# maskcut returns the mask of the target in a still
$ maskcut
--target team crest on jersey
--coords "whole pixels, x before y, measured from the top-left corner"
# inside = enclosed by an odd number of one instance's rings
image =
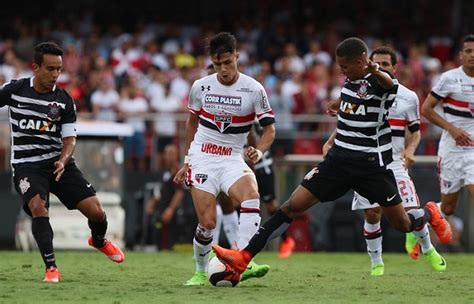
[[[60,114],[61,112],[61,107],[57,103],[53,103],[48,105],[49,109],[47,115],[47,116],[50,121],[59,121],[61,118]]]
[[[226,114],[217,114],[214,116],[214,120],[215,124],[218,128],[221,133],[223,132],[231,125],[232,121],[232,115]]]
[[[368,87],[369,85],[368,81],[362,81],[360,84],[360,86],[357,92],[357,95],[362,98],[367,96],[368,94]]]
[[[198,184],[202,184],[208,179],[208,175],[206,174],[195,174],[195,179]]]
[[[28,177],[25,177],[19,181],[19,187],[22,195],[26,193],[31,186],[29,182],[28,181]]]

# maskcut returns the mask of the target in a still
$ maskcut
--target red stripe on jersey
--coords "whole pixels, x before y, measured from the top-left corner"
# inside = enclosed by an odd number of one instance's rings
[[[262,114],[257,114],[257,118],[259,118],[264,115],[268,114],[269,115],[274,115],[273,111],[267,111],[269,112],[260,113]]]
[[[448,97],[446,97],[443,101],[447,103],[451,104],[455,106],[465,108],[469,108],[469,102],[461,101]]]
[[[253,121],[255,117],[255,113],[252,113],[244,116],[240,116],[232,115],[232,123],[240,123],[251,122]],[[212,120],[215,121],[215,115],[212,114],[208,112],[203,109],[201,109],[201,113],[200,114],[204,117]]]
[[[259,213],[260,211],[260,209],[258,208],[249,208],[241,207],[240,210],[241,213]]]
[[[200,115],[201,111],[202,110],[197,111],[193,109],[188,107],[188,110],[192,113],[196,115]]]
[[[405,127],[407,125],[407,121],[402,119],[388,119],[390,127],[391,126],[400,126]]]

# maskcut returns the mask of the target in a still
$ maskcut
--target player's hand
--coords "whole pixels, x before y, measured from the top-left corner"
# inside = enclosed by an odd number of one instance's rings
[[[332,146],[333,145],[328,142],[327,142],[323,145],[322,150],[323,156],[324,158],[328,155],[327,154],[332,147]]]
[[[328,105],[326,113],[333,117],[337,116],[337,113],[340,106],[341,100],[339,99],[337,100],[333,100],[328,103]]]
[[[167,224],[170,222],[174,214],[174,211],[169,207],[165,209],[161,217],[161,219],[162,223]]]
[[[246,155],[249,160],[254,164],[256,164],[261,158],[263,154],[262,151],[251,146],[249,146],[246,151]]]
[[[65,169],[64,163],[63,162],[58,160],[59,161],[54,162],[54,165],[55,169],[53,173],[55,176],[56,174],[55,180],[56,182],[59,181],[59,180],[63,174]]]
[[[402,156],[403,162],[404,160],[405,168],[408,169],[415,163],[415,160],[414,153],[413,153],[410,151],[405,150]]]
[[[374,62],[370,60],[367,60],[367,64],[364,68],[364,69],[366,73],[370,73],[372,74],[378,71],[380,67],[379,64]]]
[[[182,168],[177,172],[173,180],[174,182],[178,184],[182,184],[185,182],[185,178],[190,167],[189,164],[184,164]]]
[[[453,138],[456,142],[457,145],[463,146],[467,146],[471,145],[472,140],[469,133],[462,129],[460,128],[454,127],[448,130],[448,131]]]

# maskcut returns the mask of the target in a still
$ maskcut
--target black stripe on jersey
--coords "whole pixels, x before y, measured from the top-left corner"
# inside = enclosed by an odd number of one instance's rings
[[[275,123],[275,118],[273,117],[265,117],[261,119],[260,118],[259,123],[262,127],[270,125]]]
[[[52,145],[51,140],[43,139],[45,138],[26,136],[23,136],[19,137],[14,137],[13,140],[13,144],[16,145],[49,145],[47,146]],[[55,143],[52,144],[55,144],[62,144],[59,142]]]
[[[405,130],[392,130],[391,133],[393,137],[405,137]]]
[[[337,123],[337,128],[341,130],[357,132],[361,133],[367,136],[372,136],[376,134],[376,129],[372,127],[355,127],[349,126],[343,122],[339,120]]]
[[[16,151],[12,152],[14,153],[14,158],[16,159],[20,159],[30,157],[36,157],[34,156],[40,157],[40,156],[54,152],[61,152],[61,149],[59,148],[52,148],[48,149],[36,149],[32,150]]]
[[[392,136],[391,132],[384,134],[379,137],[379,145],[382,146],[387,144],[391,142],[392,138]]]
[[[347,143],[363,147],[377,147],[377,141],[373,139],[367,138],[355,137],[345,136],[338,133],[336,135],[336,139],[345,143]]]
[[[367,107],[380,107],[381,100],[372,99],[368,100],[363,100],[346,94],[342,92],[341,93],[341,100],[349,103],[358,104],[363,104]],[[384,106],[387,108],[387,105]]]
[[[462,117],[471,118],[474,116],[470,113],[472,112],[466,112],[453,109],[449,107],[443,107],[445,113],[448,113],[452,115]]]
[[[344,119],[353,121],[366,122],[374,122],[378,121],[379,115],[379,113],[367,113],[364,115],[358,115],[346,113],[339,110],[339,116]]]
[[[413,133],[420,130],[420,124],[418,123],[411,125],[408,126],[409,131],[412,133]]]
[[[432,96],[438,100],[440,100],[444,99],[443,97],[439,95],[432,91],[430,93]]]
[[[239,134],[248,132],[251,130],[252,124],[249,124],[249,125],[238,127],[229,127],[225,129],[222,133],[227,134]],[[217,131],[220,132],[219,128],[213,124],[205,120],[201,119],[200,118],[199,123],[202,125],[206,127]]]

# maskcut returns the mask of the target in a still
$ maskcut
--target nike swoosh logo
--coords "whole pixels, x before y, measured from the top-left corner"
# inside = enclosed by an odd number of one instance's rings
[[[445,258],[442,258],[442,262],[440,264],[441,266],[445,266],[446,264],[445,260],[443,259]]]
[[[393,195],[393,196],[389,198],[389,197],[386,198],[387,202],[389,202],[393,200],[395,198],[396,194]]]
[[[28,106],[27,105],[17,104],[17,108],[27,108]]]
[[[89,188],[93,185],[90,184],[87,184],[86,187]]]
[[[54,253],[50,253],[48,254],[44,254],[45,257],[48,257],[54,255]]]
[[[251,270],[253,266],[247,266],[247,270]]]
[[[198,255],[203,257],[207,255],[212,251],[210,250],[208,251],[203,254],[200,254]]]

